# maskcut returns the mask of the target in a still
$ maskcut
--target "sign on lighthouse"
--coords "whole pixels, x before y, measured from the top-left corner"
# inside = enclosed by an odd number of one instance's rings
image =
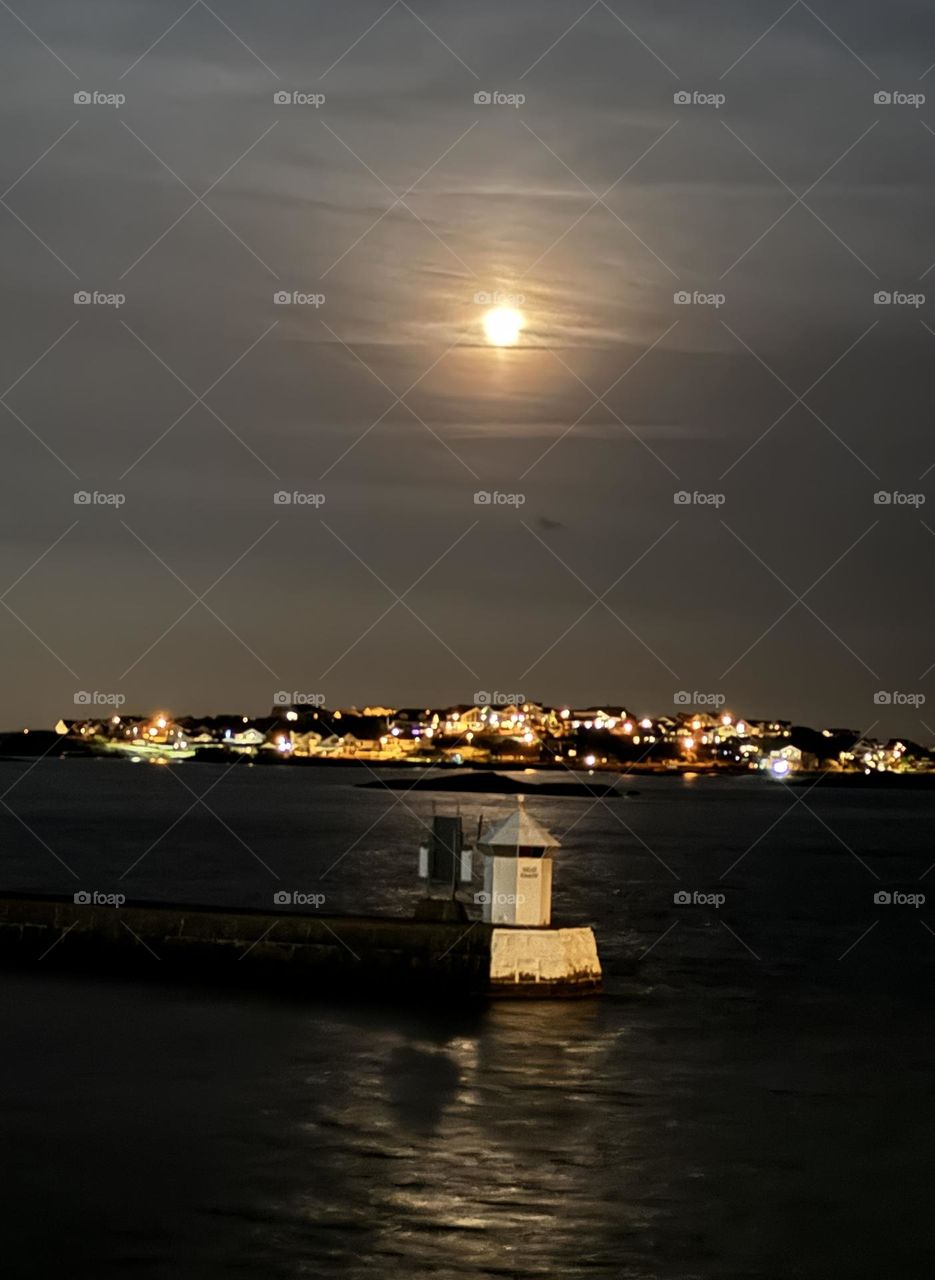
[[[532,927],[548,927],[551,921],[552,873],[552,853],[561,846],[559,841],[545,828],[527,813],[520,794],[517,809],[481,836],[477,846],[484,857],[483,921],[497,925]]]

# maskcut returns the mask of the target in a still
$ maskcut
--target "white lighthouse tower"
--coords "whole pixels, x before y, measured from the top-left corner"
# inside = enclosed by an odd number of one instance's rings
[[[478,847],[484,858],[483,920],[494,925],[517,926],[528,928],[547,927],[551,924],[552,855],[561,843],[527,812],[523,804],[524,796],[518,795],[518,808],[480,837]]]
[[[486,994],[497,997],[545,998],[589,995],[601,991],[602,971],[592,927],[553,925],[551,917],[553,855],[561,843],[525,810],[522,794],[514,811],[478,834],[477,849],[484,862],[484,893],[475,895],[475,902],[482,904],[482,922],[469,923],[457,887],[471,882],[473,871],[473,851],[464,847],[460,815],[433,815],[432,840],[419,848],[419,875],[430,893],[416,905],[414,924],[414,944],[440,949],[436,961],[443,972],[455,955],[480,972],[486,965]],[[456,944],[470,933],[472,941],[459,951]],[[444,929],[463,930],[452,939]],[[445,898],[432,896],[433,889],[445,892]]]

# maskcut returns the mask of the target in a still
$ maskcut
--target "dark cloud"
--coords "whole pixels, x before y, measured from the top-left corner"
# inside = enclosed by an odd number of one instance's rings
[[[875,92],[925,93],[935,52],[935,14],[920,2],[877,5],[759,3],[596,5],[558,3],[386,5],[197,5],[184,19],[156,4],[42,2],[17,19],[0,11],[4,148],[0,237],[4,470],[0,478],[7,723],[50,721],[70,706],[75,688],[120,689],[136,706],[263,709],[277,687],[323,687],[331,702],[453,700],[533,674],[542,697],[585,702],[608,687],[639,708],[664,707],[678,687],[722,690],[736,707],[816,722],[871,723],[874,690],[930,688],[932,616],[926,569],[935,546],[925,506],[874,504],[877,491],[931,494],[932,306],[874,305],[875,292],[926,293],[935,256],[932,106],[876,105]],[[497,353],[483,343],[477,294],[521,295],[528,322],[522,350]],[[74,305],[79,289],[127,296],[122,307]],[[474,105],[476,91],[526,94],[522,107]],[[73,504],[76,489],[126,495],[123,506]],[[894,710],[882,727],[928,738],[917,717]],[[274,104],[280,90],[326,94],[323,107]],[[76,91],[125,94],[123,107],[74,104]],[[279,290],[325,295],[324,305],[276,305]],[[524,506],[475,503],[476,492],[523,493]],[[324,506],[273,503],[277,492],[326,495]],[[511,606],[492,626],[475,621],[502,592]],[[721,106],[674,102],[676,92],[725,95]],[[614,582],[608,601],[540,656]]]

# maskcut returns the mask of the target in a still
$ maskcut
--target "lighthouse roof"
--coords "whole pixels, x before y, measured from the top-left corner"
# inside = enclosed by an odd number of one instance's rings
[[[560,848],[560,841],[538,822],[526,810],[521,803],[515,810],[485,833],[479,842],[483,846],[494,847]]]

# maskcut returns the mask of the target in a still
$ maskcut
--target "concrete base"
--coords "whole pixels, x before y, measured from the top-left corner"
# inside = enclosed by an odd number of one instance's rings
[[[548,997],[590,994],[600,989],[601,970],[591,929],[502,929],[478,921],[308,915],[287,912],[235,911],[151,903],[117,906],[76,903],[73,899],[8,895],[0,899],[0,963],[157,978],[189,977],[297,988],[317,997],[347,992],[393,998],[428,993],[441,997]]]
[[[587,927],[526,929],[515,928],[493,928],[490,965],[491,993],[500,996],[529,995],[537,996],[589,994],[601,990],[602,973],[593,930]]]

